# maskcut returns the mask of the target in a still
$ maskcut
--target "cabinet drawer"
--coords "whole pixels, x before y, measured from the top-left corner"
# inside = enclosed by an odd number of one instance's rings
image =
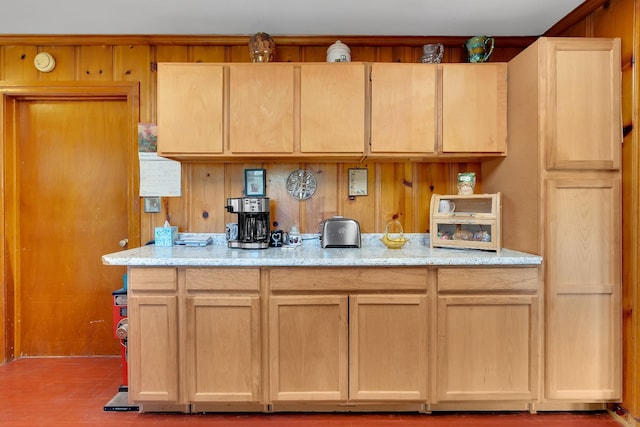
[[[177,276],[176,269],[168,267],[163,268],[159,267],[149,267],[147,268],[129,268],[128,273],[128,288],[134,290],[153,290],[176,291],[177,287]]]
[[[427,289],[427,268],[346,268],[279,268],[270,270],[270,285],[272,291],[308,291],[319,290],[352,291],[411,290],[422,291]]]
[[[253,269],[243,268],[187,268],[185,272],[186,276],[186,290],[214,290],[259,291],[260,287],[260,270],[257,268]]]
[[[477,291],[526,291],[535,292],[538,288],[538,267],[532,267],[518,268],[516,267],[509,267],[505,268],[439,268],[437,272],[438,292]]]

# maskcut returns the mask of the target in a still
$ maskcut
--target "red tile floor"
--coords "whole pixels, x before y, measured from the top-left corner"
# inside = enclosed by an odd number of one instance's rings
[[[104,411],[104,406],[117,393],[121,380],[120,360],[116,357],[90,357],[86,358],[25,358],[0,366],[0,427],[17,426],[83,426],[100,427],[155,426],[159,425],[172,426],[250,427],[263,426],[283,427],[290,426],[313,427],[317,426],[336,427],[466,427],[534,426],[547,427],[565,426],[586,427],[619,427],[624,425],[605,412],[589,413],[508,413],[486,414],[452,413],[424,415],[416,414],[214,414],[194,415],[172,414],[142,414],[135,412],[114,412]]]

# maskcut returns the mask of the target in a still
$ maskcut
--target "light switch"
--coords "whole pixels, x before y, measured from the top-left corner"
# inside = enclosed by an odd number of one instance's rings
[[[147,213],[156,213],[161,212],[161,204],[160,197],[145,197],[144,200],[144,212]]]

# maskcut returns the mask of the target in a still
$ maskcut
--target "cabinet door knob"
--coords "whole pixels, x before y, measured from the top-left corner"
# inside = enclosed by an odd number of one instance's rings
[[[125,238],[119,241],[119,246],[123,248],[126,247],[127,247],[128,243],[128,238]]]

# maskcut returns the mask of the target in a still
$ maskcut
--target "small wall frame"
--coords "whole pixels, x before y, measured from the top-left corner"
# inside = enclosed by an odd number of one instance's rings
[[[245,195],[248,197],[265,197],[266,193],[266,169],[244,169]]]
[[[349,197],[362,196],[368,196],[368,169],[364,168],[349,168],[348,171],[348,193]]]

